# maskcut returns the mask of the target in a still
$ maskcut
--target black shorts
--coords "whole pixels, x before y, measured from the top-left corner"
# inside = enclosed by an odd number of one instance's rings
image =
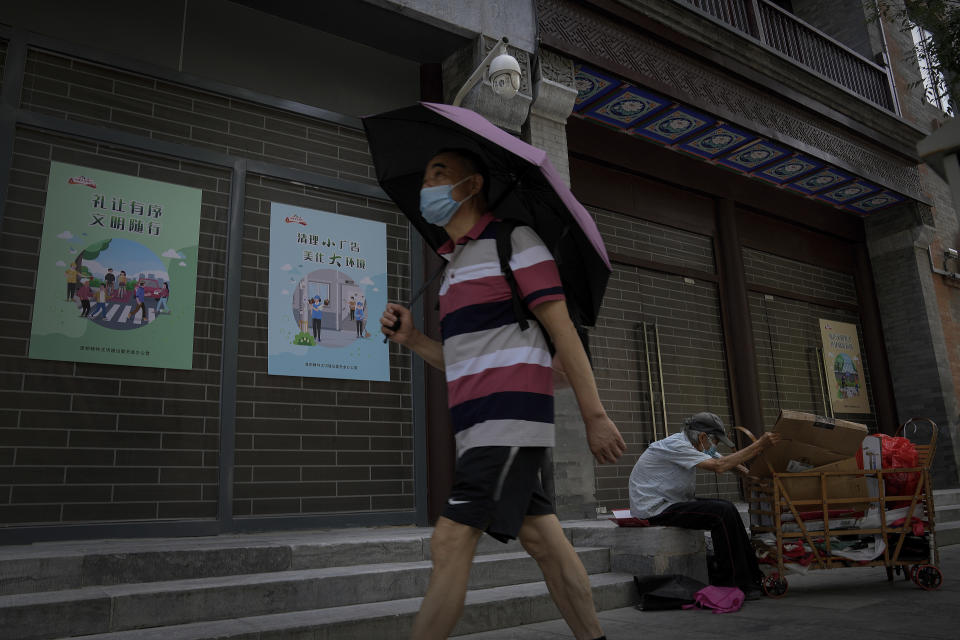
[[[542,487],[539,474],[546,451],[545,447],[521,447],[492,446],[467,449],[457,460],[454,484],[442,515],[456,522],[476,528],[505,543],[517,537],[525,516],[554,514],[554,510]]]

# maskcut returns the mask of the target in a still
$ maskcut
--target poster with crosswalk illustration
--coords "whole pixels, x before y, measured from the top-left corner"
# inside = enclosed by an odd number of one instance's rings
[[[29,357],[38,359],[184,369],[192,369],[199,228],[202,190],[194,188],[59,162],[50,162],[39,265],[37,269]]]

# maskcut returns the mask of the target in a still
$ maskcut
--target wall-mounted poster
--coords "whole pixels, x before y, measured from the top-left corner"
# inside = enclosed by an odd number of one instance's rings
[[[192,369],[199,227],[202,191],[198,189],[52,161],[49,176],[28,357],[41,359],[183,369]]]
[[[867,414],[871,413],[867,394],[863,362],[860,356],[859,341],[856,325],[853,324],[820,319],[824,365],[831,405],[834,413],[852,413]]]
[[[278,203],[271,203],[268,328],[268,374],[385,381],[390,379],[388,346],[380,339],[379,319],[387,301],[386,224]]]

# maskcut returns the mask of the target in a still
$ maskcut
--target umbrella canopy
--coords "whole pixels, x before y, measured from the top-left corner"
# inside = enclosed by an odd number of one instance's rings
[[[445,148],[466,148],[478,154],[486,163],[490,176],[489,199],[494,215],[503,219],[514,219],[534,228],[555,258],[570,306],[582,324],[590,326],[595,324],[611,269],[607,254],[595,222],[563,182],[544,152],[510,135],[471,110],[444,104],[421,103],[408,107],[363,118],[379,183],[435,251],[449,239],[444,230],[425,221],[419,210],[419,194],[426,164],[438,150]]]

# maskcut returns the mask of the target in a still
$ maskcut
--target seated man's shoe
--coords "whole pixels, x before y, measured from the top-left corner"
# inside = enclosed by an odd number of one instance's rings
[[[744,600],[749,601],[758,600],[764,598],[766,594],[765,593],[760,586],[752,586],[748,587],[742,588],[744,595]]]

